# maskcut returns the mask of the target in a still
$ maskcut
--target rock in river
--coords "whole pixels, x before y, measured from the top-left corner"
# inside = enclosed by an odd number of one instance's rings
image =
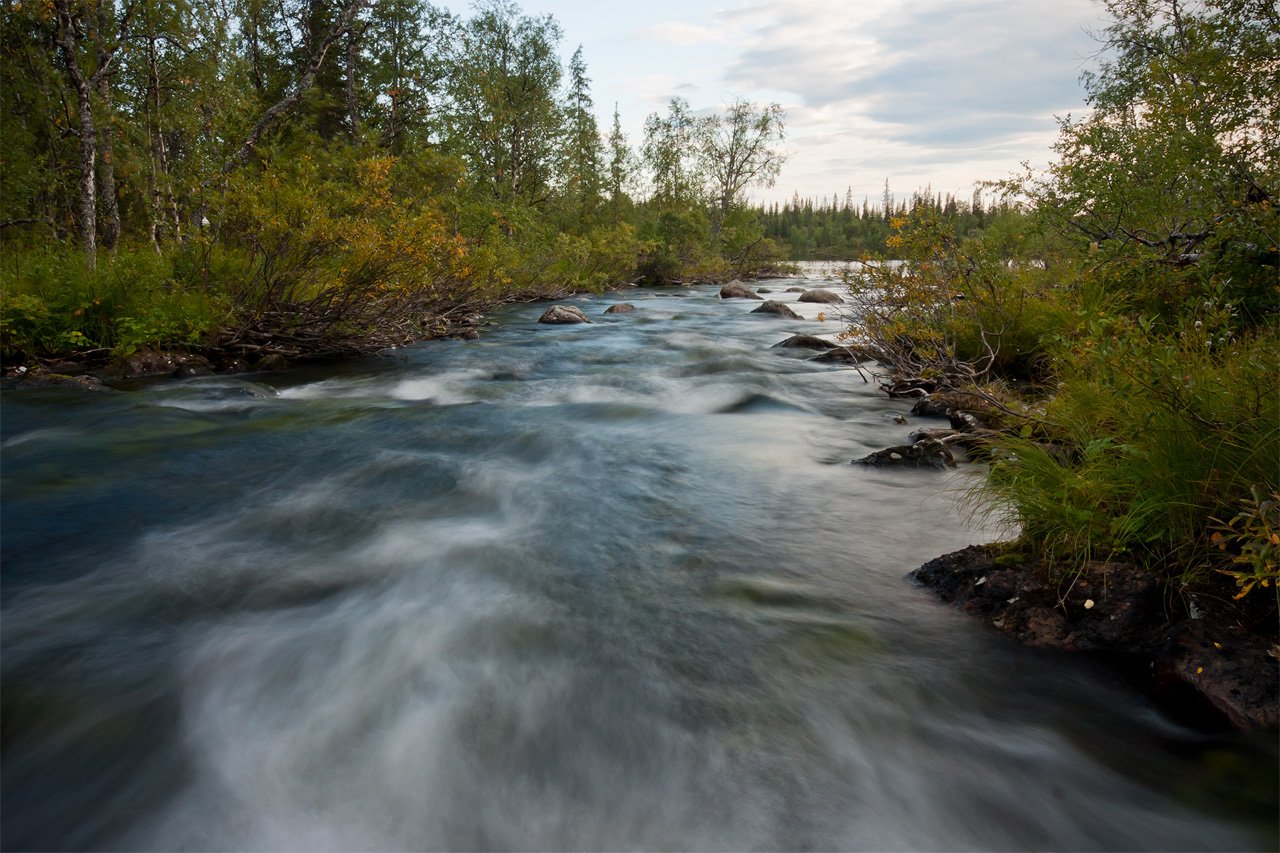
[[[753,291],[753,290],[740,280],[734,280],[723,285],[719,294],[721,299],[741,298],[748,299],[762,300],[763,298]]]
[[[844,301],[839,295],[831,291],[823,289],[813,289],[806,291],[800,295],[798,301],[809,303],[842,304]]]
[[[879,467],[923,467],[941,469],[948,467],[955,467],[955,462],[946,446],[941,441],[927,440],[911,445],[895,446],[878,451],[854,461],[861,464]]]
[[[566,305],[554,305],[545,312],[539,319],[538,323],[553,324],[564,324],[587,323],[591,322],[578,307]]]
[[[628,313],[636,310],[635,305],[628,303],[618,303],[607,308],[603,313],[608,314]]]
[[[787,319],[804,319],[784,303],[773,300],[769,300],[749,313],[767,313],[774,314]]]
[[[801,334],[796,334],[774,345],[773,348],[799,348],[826,351],[836,345],[832,342],[816,336]]]

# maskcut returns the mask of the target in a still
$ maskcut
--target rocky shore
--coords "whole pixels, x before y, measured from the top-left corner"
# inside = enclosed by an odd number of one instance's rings
[[[1044,566],[1018,558],[1004,544],[971,547],[933,559],[909,575],[919,584],[989,626],[1024,644],[1092,655],[1117,665],[1172,715],[1197,726],[1255,731],[1277,731],[1279,674],[1275,640],[1264,632],[1275,627],[1269,616],[1234,603],[1229,596],[1191,595],[1185,604],[1153,574],[1126,564],[1095,562],[1054,582]]]

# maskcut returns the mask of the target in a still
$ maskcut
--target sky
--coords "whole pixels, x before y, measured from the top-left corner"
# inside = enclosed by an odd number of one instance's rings
[[[1086,108],[1078,77],[1091,65],[1104,19],[1094,0],[522,0],[525,14],[554,16],[561,26],[564,63],[581,43],[602,132],[609,130],[615,103],[632,146],[639,146],[645,116],[664,111],[671,96],[684,97],[695,112],[709,112],[735,98],[778,103],[786,110],[787,162],[774,187],[751,190],[756,201],[852,194],[878,203],[886,178],[898,199],[924,188],[968,199],[978,181],[1005,178],[1022,164],[1047,165],[1057,130],[1055,116],[1080,115]],[[469,13],[469,0],[444,0],[445,8]]]

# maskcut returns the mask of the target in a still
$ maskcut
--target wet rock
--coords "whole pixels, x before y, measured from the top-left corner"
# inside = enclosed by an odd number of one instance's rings
[[[773,300],[769,300],[749,313],[764,313],[773,314],[788,319],[804,319],[784,303]]]
[[[961,435],[958,431],[953,429],[933,428],[921,428],[910,433],[907,440],[913,444],[925,440],[934,440],[941,441],[945,443]]]
[[[802,293],[798,300],[800,302],[811,303],[834,304],[843,304],[844,300],[837,294],[831,291],[823,289],[812,289]]]
[[[772,292],[770,289],[761,287],[756,289],[756,292],[762,294],[767,294]]]
[[[630,303],[618,303],[607,308],[603,313],[606,314],[612,314],[629,313],[636,310],[636,306]]]
[[[255,371],[277,371],[286,369],[291,366],[289,360],[284,356],[278,353],[270,353],[255,361],[254,368]]]
[[[21,369],[10,374],[11,378],[8,387],[16,389],[26,389],[60,387],[77,388],[84,390],[105,390],[105,384],[97,377],[86,374],[72,375],[38,367],[30,370]]]
[[[212,373],[212,366],[208,359],[202,356],[188,353],[159,351],[150,349],[141,349],[113,363],[107,370],[108,375],[120,378],[130,379],[169,376],[185,376]]]
[[[840,346],[833,348],[822,354],[809,359],[812,361],[826,363],[836,363],[857,364],[876,360],[875,356],[862,348],[854,346]]]
[[[481,337],[479,331],[473,328],[468,328],[461,332],[459,336],[461,339],[469,341],[477,340]]]
[[[578,307],[567,305],[554,305],[546,310],[537,321],[544,324],[574,324],[591,322]]]
[[[1280,725],[1276,660],[1268,656],[1267,639],[1246,633],[1231,625],[1210,625],[1198,620],[1186,620],[1170,628],[1164,635],[1160,654],[1154,665],[1154,685],[1157,690],[1169,695],[1194,695],[1209,709],[1224,717],[1233,727],[1243,730],[1276,730]]]
[[[985,421],[975,414],[971,412],[962,410],[952,409],[948,415],[949,420],[953,429],[966,432],[969,432],[985,428]]]
[[[785,292],[790,293],[804,293],[806,288],[800,287],[791,287],[787,288]]]
[[[721,299],[741,298],[748,299],[763,300],[763,297],[760,296],[744,283],[739,280],[734,280],[723,285],[720,290],[719,295]]]
[[[944,444],[937,441],[925,441],[914,444],[889,447],[853,461],[857,463],[879,467],[908,467],[943,469],[955,466],[955,461]]]
[[[946,392],[930,393],[915,403],[910,411],[914,415],[928,417],[949,417],[951,410],[965,408],[966,404],[972,402],[973,398]]]
[[[831,349],[836,345],[832,342],[816,336],[801,334],[796,334],[774,345],[773,348],[799,348],[826,351]]]

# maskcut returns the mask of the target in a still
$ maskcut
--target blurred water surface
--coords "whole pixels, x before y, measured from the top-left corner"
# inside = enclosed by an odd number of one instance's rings
[[[3,402],[3,845],[5,849],[300,850],[535,849],[1230,849],[1271,847],[1275,839],[1275,747],[1264,738],[1205,737],[1177,727],[1109,673],[1077,659],[1019,648],[954,612],[903,578],[926,559],[994,535],[969,525],[952,500],[973,473],[885,472],[848,465],[850,459],[906,438],[893,416],[905,411],[851,371],[808,362],[809,351],[770,348],[792,332],[837,333],[832,307],[797,303],[782,281],[763,284],[806,316],[801,322],[748,313],[759,303],[718,300],[715,287],[644,290],[577,300],[592,325],[539,327],[540,304],[509,307],[479,342],[440,341],[337,368],[156,383],[125,392],[6,391]],[[638,311],[605,317],[602,310],[625,297]]]

